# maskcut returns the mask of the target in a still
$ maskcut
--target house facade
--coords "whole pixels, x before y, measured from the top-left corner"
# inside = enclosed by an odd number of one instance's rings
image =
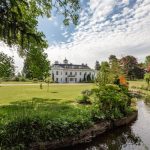
[[[52,70],[51,68],[52,74],[52,78],[54,82],[61,83],[74,83],[85,82],[89,82],[93,80],[94,80],[95,76],[95,70],[91,69],[87,64],[76,65],[74,64],[68,63],[68,60],[66,59],[62,62],[64,63],[59,63],[57,60],[52,66]]]

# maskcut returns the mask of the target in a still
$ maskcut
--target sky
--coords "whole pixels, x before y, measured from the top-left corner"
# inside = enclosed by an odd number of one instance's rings
[[[38,27],[39,31],[43,31],[49,44],[49,48],[44,51],[48,54],[49,59],[52,63],[57,60],[61,63],[66,57],[70,63],[78,64],[85,63],[93,68],[95,64],[96,60],[101,61],[107,60],[110,54],[114,54],[119,58],[128,55],[132,55],[136,57],[140,61],[144,61],[145,56],[150,55],[150,0],[80,0],[81,4],[81,8],[79,22],[77,26],[71,24],[67,27],[64,26],[62,20],[64,19],[60,15],[53,13],[51,18],[39,18],[39,22]],[[4,51],[15,58],[15,63],[19,72],[22,67],[23,60],[18,57],[16,51],[11,50],[1,42],[0,47],[1,51]]]

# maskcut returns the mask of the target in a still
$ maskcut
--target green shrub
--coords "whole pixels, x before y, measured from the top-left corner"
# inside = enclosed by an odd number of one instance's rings
[[[21,76],[20,81],[25,82],[26,82],[26,78],[22,77]]]
[[[145,101],[146,103],[150,103],[150,95],[148,93],[145,97]]]
[[[84,95],[91,96],[92,95],[92,91],[90,90],[84,90],[80,93]]]
[[[33,80],[33,83],[38,83],[38,79],[37,78],[33,78],[32,82]]]
[[[132,89],[136,89],[138,87],[134,86],[131,86]]]
[[[53,83],[53,79],[52,81],[51,77],[47,77],[47,79],[46,77],[44,81],[47,83]]]
[[[3,77],[3,79],[2,80],[6,82],[11,80],[10,79],[9,77]]]
[[[15,76],[13,80],[14,81],[19,81],[19,77]]]
[[[84,94],[82,95],[77,97],[76,99],[79,104],[91,104],[91,102],[89,96],[88,96]]]
[[[106,85],[108,86],[100,87],[102,88],[96,90],[95,93],[96,97],[95,98],[100,111],[104,113],[106,118],[109,119],[120,118],[127,115],[127,108],[130,106],[131,102],[131,98],[129,93],[128,92],[127,88],[116,86],[118,85]]]

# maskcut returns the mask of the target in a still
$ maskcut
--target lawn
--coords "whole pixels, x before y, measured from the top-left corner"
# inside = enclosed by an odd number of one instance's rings
[[[0,112],[0,149],[27,149],[23,146],[29,146],[28,144],[38,141],[45,141],[69,136],[78,134],[82,130],[89,127],[92,121],[91,118],[91,112],[92,106],[81,105],[76,102],[76,97],[80,95],[82,90],[94,88],[94,84],[86,84],[64,85],[54,84],[49,86],[49,91],[47,85],[44,85],[42,90],[38,85],[28,85],[0,86],[0,105],[1,103]]]
[[[146,82],[143,80],[139,80],[137,81],[129,81],[129,87],[132,88],[133,86],[137,87],[146,86]]]
[[[34,98],[38,98],[49,99],[49,101],[62,102],[74,102],[76,97],[79,96],[82,90],[89,89],[93,88],[95,86],[92,84],[85,84],[79,85],[81,84],[69,85],[71,84],[67,85],[68,84],[62,85],[57,84],[53,85],[50,85],[49,87],[49,91],[47,85],[44,85],[42,90],[40,87],[36,85],[32,85],[26,86],[28,85],[22,86],[23,85],[7,86],[1,86],[0,89],[0,105],[8,104],[12,102],[28,100],[32,100]]]

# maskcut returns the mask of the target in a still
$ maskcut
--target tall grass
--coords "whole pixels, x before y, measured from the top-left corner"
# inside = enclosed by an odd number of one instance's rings
[[[68,104],[59,104],[55,102],[49,102],[49,100],[47,99],[35,98],[31,101],[28,101],[16,102],[10,105],[0,107],[0,112],[0,147],[3,149],[10,148],[14,148],[29,147],[30,144],[34,142],[49,141],[57,139],[61,139],[63,137],[75,135],[79,133],[82,130],[88,127],[92,124],[92,118],[90,114],[91,108],[88,106],[83,106],[81,107],[75,106]]]

